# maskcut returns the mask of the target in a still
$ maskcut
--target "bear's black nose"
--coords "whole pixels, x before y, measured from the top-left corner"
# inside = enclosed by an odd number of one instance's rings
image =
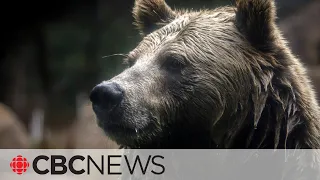
[[[94,105],[102,109],[107,109],[119,104],[122,101],[123,97],[123,89],[116,83],[112,82],[110,83],[102,83],[98,85],[93,88],[90,95],[90,99],[93,104]]]

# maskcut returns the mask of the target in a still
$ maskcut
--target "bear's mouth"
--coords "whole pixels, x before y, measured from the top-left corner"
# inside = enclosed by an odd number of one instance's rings
[[[131,134],[138,133],[138,128],[134,128],[129,126],[124,123],[116,122],[112,122],[105,120],[101,119],[98,119],[98,126],[103,129],[106,133],[111,134],[118,133],[116,134],[122,133]]]
[[[121,104],[121,105],[117,107],[112,109],[112,111],[105,110],[98,107],[93,107],[96,118],[96,122],[98,126],[102,129],[106,136],[107,136],[118,144],[129,147],[134,147],[138,144],[141,144],[141,140],[145,144],[152,140],[151,136],[157,132],[161,131],[160,123],[156,123],[160,120],[155,116],[150,113],[146,108],[141,108],[140,111],[133,111],[130,106]]]
[[[105,112],[101,111],[99,112],[95,112],[97,119],[97,125],[103,130],[106,135],[114,139],[122,138],[135,137],[139,132],[140,134],[141,130],[138,126],[131,124],[127,122],[126,118],[124,118],[122,113],[118,111],[116,112]]]
[[[114,123],[110,124],[106,124],[108,123],[104,124],[102,122],[102,125],[100,127],[109,135],[123,135],[121,136],[126,135],[132,135],[136,133],[138,133],[138,129],[134,129],[121,124],[116,124]]]
[[[127,147],[139,147],[143,144],[147,144],[152,143],[153,135],[160,131],[161,128],[154,123],[149,123],[142,126],[141,123],[139,123],[131,124],[128,119],[125,118],[118,121],[114,121],[107,119],[99,119],[98,117],[98,123],[97,121],[98,126],[102,129],[106,136],[107,136],[118,144]]]

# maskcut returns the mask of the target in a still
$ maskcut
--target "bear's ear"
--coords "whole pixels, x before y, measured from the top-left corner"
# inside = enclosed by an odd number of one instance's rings
[[[134,23],[139,30],[142,35],[147,34],[160,27],[167,24],[174,19],[176,15],[174,11],[168,6],[164,0],[135,0],[135,4],[133,10]]]
[[[265,52],[269,52],[273,50],[274,46],[273,46],[276,39],[276,22],[275,24],[276,16],[276,10],[274,0],[236,0],[236,8],[237,6],[236,15],[236,25],[240,31],[247,39],[252,45],[254,47],[261,51]]]

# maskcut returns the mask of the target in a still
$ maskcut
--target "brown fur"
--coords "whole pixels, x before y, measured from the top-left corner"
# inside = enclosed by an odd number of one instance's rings
[[[160,26],[164,24],[166,24],[173,19],[174,19],[175,15],[175,14],[167,4],[161,0],[145,1],[147,0],[137,0],[139,1],[135,1],[135,5],[133,11],[133,15],[135,19],[134,23],[140,31],[142,35],[143,34],[146,33],[150,33],[156,26]],[[156,9],[158,11],[153,11]],[[158,23],[153,23],[156,22]]]
[[[117,115],[121,114],[117,119],[118,126],[116,131],[113,126],[108,124],[112,116],[104,119],[100,118],[102,127],[110,137],[122,145],[135,148],[291,148],[320,148],[320,121],[319,107],[316,101],[315,93],[303,66],[297,58],[292,54],[275,23],[276,14],[275,5],[272,0],[236,0],[236,7],[223,7],[212,10],[189,11],[185,10],[173,10],[167,6],[163,0],[137,0],[133,11],[136,23],[141,32],[149,32],[135,49],[130,52],[126,61],[130,67],[122,73],[110,80],[119,84],[125,90],[125,97],[124,101],[117,110]],[[123,132],[118,129],[124,127]]]

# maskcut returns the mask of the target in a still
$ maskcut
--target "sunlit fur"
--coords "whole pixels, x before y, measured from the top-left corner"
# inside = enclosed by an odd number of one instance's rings
[[[131,66],[123,72],[109,81],[118,82],[125,91],[125,99],[120,108],[122,115],[119,121],[122,127],[126,127],[132,131],[116,132],[110,128],[105,128],[106,133],[121,145],[133,148],[320,148],[320,118],[319,109],[312,86],[300,61],[292,54],[275,23],[276,12],[274,2],[270,0],[236,0],[236,7],[223,7],[212,10],[189,11],[185,10],[173,10],[167,6],[163,0],[136,0],[134,11],[135,23],[144,37],[138,46],[130,52],[127,61]],[[169,58],[178,59],[184,66],[180,73],[170,72],[163,66]]]

